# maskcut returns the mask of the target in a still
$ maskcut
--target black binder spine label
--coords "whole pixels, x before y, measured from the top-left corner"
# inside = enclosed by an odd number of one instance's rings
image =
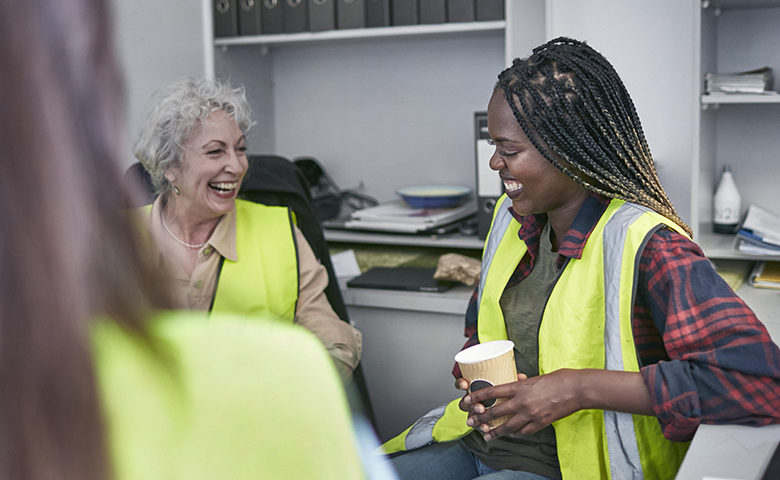
[[[475,9],[474,2],[477,0],[447,0],[447,22],[470,22],[475,21]]]
[[[335,18],[335,0],[308,0],[309,30],[312,31],[324,31],[336,29]]]
[[[419,2],[419,24],[429,24],[444,23],[446,20],[446,0],[424,0]]]
[[[305,0],[283,0],[284,14],[284,20],[285,32],[290,33],[302,32],[308,30],[307,13],[306,8],[307,6]]]
[[[285,0],[255,0],[261,2],[261,24],[262,33],[265,34],[284,33],[284,8],[282,4]]]
[[[504,0],[476,0],[476,21],[483,21],[500,20],[504,19]]]
[[[418,0],[392,0],[392,5],[391,12],[393,25],[411,25],[418,24]]]
[[[336,5],[337,25],[337,29],[361,28],[365,26],[365,0],[338,0]]]
[[[390,10],[390,0],[366,0],[366,27],[382,27],[391,25]]]
[[[238,31],[239,35],[256,35],[261,33],[260,10],[259,0],[238,0]]]
[[[236,0],[213,0],[214,37],[226,37],[238,35],[238,16],[236,6]]]

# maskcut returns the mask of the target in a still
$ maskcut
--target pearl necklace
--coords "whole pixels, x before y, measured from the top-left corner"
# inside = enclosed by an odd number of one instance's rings
[[[198,249],[204,246],[207,243],[205,242],[198,244],[192,244],[185,242],[177,237],[170,229],[166,223],[164,219],[164,214],[163,216],[161,212],[161,221],[163,226],[169,235],[175,240],[182,245],[188,248],[194,249]]]

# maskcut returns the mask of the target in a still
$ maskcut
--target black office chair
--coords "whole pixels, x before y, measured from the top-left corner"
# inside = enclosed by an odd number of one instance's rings
[[[323,231],[317,214],[306,178],[298,167],[288,159],[277,155],[250,155],[248,169],[239,192],[239,197],[246,200],[267,205],[286,206],[295,213],[297,225],[304,235],[321,264],[326,268],[330,280],[324,292],[331,306],[340,319],[349,322],[347,310],[337,279]],[[125,173],[124,180],[143,192],[139,201],[129,207],[139,207],[153,202],[155,196],[150,176],[140,163],[133,163]],[[376,427],[375,418],[361,365],[359,363],[353,374],[354,384],[359,400],[355,398],[355,393],[348,391],[352,407],[361,413]]]

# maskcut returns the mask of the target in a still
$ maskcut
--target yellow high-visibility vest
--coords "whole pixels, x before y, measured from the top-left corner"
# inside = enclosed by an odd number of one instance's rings
[[[217,285],[211,308],[211,312],[230,312],[252,315],[269,315],[293,323],[297,304],[299,285],[298,257],[291,211],[287,207],[269,206],[236,199],[236,249],[238,261],[223,259],[218,275]],[[151,215],[152,205],[141,208],[147,217]]]
[[[638,259],[647,240],[658,229],[668,227],[685,234],[681,228],[668,219],[647,208],[619,200],[612,200],[587,240],[581,259],[570,259],[560,273],[543,312],[539,333],[539,369],[541,375],[563,368],[583,369],[592,368],[638,372],[639,368],[631,323]],[[558,455],[563,478],[597,478],[621,480],[625,478],[666,479],[674,476],[688,447],[687,442],[670,442],[663,437],[658,420],[654,417],[599,410],[583,410],[554,422]],[[483,255],[478,304],[478,336],[481,342],[508,338],[499,301],[507,282],[528,248],[517,236],[520,225],[507,210],[511,201],[504,195],[497,203]],[[465,424],[466,413],[459,410],[457,398],[447,406],[430,412],[401,434],[385,443],[384,448],[389,452],[415,448],[432,442],[454,440],[470,432]]]

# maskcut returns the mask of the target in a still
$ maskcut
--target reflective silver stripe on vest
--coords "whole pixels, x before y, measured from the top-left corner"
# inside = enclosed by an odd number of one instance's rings
[[[610,370],[623,370],[623,356],[620,340],[620,301],[621,269],[626,238],[629,226],[650,209],[634,204],[624,203],[609,220],[604,228],[603,241],[605,299],[605,369]],[[611,475],[612,479],[642,479],[643,475],[633,422],[632,415],[613,411],[604,411],[604,418],[610,463]]]
[[[484,290],[485,282],[492,260],[503,237],[506,230],[514,217],[507,211],[511,204],[511,199],[506,196],[501,205],[500,205],[493,221],[483,254],[479,284],[477,304],[477,310],[481,304],[482,294]]]
[[[406,450],[410,450],[422,447],[433,442],[433,429],[436,423],[444,414],[447,405],[443,405],[432,410],[419,419],[415,423],[411,428],[405,438],[405,444]]]

